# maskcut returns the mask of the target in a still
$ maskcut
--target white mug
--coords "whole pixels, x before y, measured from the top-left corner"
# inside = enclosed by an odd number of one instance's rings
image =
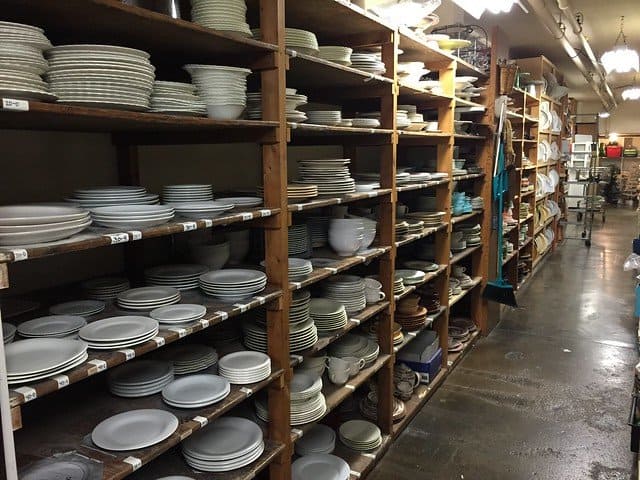
[[[350,370],[349,368],[342,370],[329,368],[328,375],[331,382],[337,385],[344,385],[348,381],[350,374]]]
[[[385,293],[379,290],[370,289],[366,289],[365,292],[366,303],[369,304],[373,304],[383,300],[386,298]]]
[[[373,278],[368,277],[364,279],[365,287],[365,288],[370,289],[376,289],[380,290],[382,288],[382,284],[377,280]]]
[[[364,367],[366,361],[362,358],[354,357],[342,357],[349,365],[349,372],[350,376],[354,376],[358,374],[360,370]]]
[[[401,218],[403,217],[407,214],[409,210],[407,206],[402,204],[397,204],[396,209],[396,213],[397,217]]]
[[[329,370],[337,370],[339,371],[349,369],[349,363],[342,358],[336,357],[326,357],[326,364]]]

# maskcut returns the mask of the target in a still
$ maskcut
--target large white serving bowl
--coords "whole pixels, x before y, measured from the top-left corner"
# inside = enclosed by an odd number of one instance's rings
[[[240,118],[245,108],[245,105],[215,105],[207,104],[207,114],[209,118],[219,120],[235,120]]]
[[[192,255],[194,260],[199,264],[208,266],[210,269],[215,270],[221,269],[227,262],[230,256],[230,242],[223,242],[218,244],[213,244],[197,245],[192,247]]]
[[[362,247],[363,237],[362,235],[358,236],[332,236],[330,233],[329,240],[329,245],[341,256],[350,256],[354,254]]]

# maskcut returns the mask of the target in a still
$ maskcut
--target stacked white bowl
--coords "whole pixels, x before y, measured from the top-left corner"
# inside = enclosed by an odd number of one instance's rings
[[[241,34],[242,36],[251,37],[252,33],[246,21],[246,5],[244,0],[191,0],[191,17],[193,22],[205,27],[227,32]]]
[[[360,251],[367,249],[373,242],[375,238],[377,229],[377,222],[368,218],[349,215],[348,214],[347,219],[351,219],[358,220],[362,221],[363,227],[363,239]]]
[[[349,256],[353,255],[362,247],[364,239],[364,224],[361,218],[355,219],[331,219],[329,225],[329,245],[341,256]]]
[[[197,88],[198,95],[206,105],[209,118],[220,120],[234,120],[240,118],[245,108],[247,100],[246,91],[246,78],[252,71],[248,69],[235,67],[212,65],[202,65],[190,64],[183,67],[191,76],[193,81]]]

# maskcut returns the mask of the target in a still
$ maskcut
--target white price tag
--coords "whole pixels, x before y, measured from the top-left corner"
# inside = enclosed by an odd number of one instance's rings
[[[203,329],[209,327],[210,323],[208,319],[203,319],[205,318],[201,319],[199,323],[200,323]]]
[[[338,197],[337,199],[336,197],[336,202],[337,204],[341,204],[342,202],[342,198]]]
[[[266,298],[262,296],[257,296],[256,295],[255,300],[258,300],[259,305],[264,305],[266,302]]]
[[[200,416],[197,416],[193,418],[193,422],[194,421],[200,424],[201,427],[203,427],[207,425],[208,423],[208,419],[204,417]]]
[[[197,223],[195,222],[184,222],[180,225],[182,225],[183,229],[184,232],[196,230],[197,228]]]
[[[303,363],[304,357],[300,355],[292,354],[291,353],[290,358],[293,360],[298,364],[299,364]]]
[[[292,428],[291,430],[292,434],[293,434],[298,438],[304,437],[303,436],[304,432],[301,430],[300,429]]]
[[[407,332],[407,334],[406,332],[407,336],[412,337],[416,337],[417,335],[417,333],[415,332]]]
[[[15,99],[3,98],[2,101],[2,107],[4,110],[19,111],[29,111],[29,101]]]
[[[179,338],[182,338],[186,336],[187,335],[187,331],[185,328],[175,327],[170,327],[168,330],[172,331],[178,334]]]
[[[133,230],[134,231],[129,231],[127,232],[129,235],[132,241],[137,241],[142,239],[142,232]]]
[[[362,453],[361,455],[368,458],[373,459],[377,458],[376,457],[376,455],[371,453]]]
[[[70,381],[69,382],[69,377],[66,375],[57,375],[51,378],[56,381],[58,384],[58,388],[61,389],[69,385]]]
[[[242,220],[245,221],[252,220],[253,218],[253,214],[249,212],[244,212],[246,213],[242,213],[241,216]]]
[[[244,313],[250,309],[250,304],[241,304],[237,303],[232,305],[234,306],[232,307],[239,309],[241,313]]]
[[[338,273],[338,269],[334,267],[325,267],[325,270],[327,270],[334,275]]]
[[[221,319],[222,321],[227,320],[229,317],[228,312],[222,311],[217,311],[213,313]]]
[[[20,387],[15,389],[14,391],[20,393],[24,398],[24,402],[29,402],[34,400],[37,398],[37,394],[36,390],[30,387]]]
[[[261,217],[267,217],[271,215],[271,210],[269,209],[260,209],[259,212]]]
[[[95,359],[88,362],[88,363],[93,365],[93,367],[88,370],[88,374],[91,375],[96,373],[101,372],[107,369],[107,364],[104,360]]]
[[[138,458],[130,456],[123,460],[123,462],[128,464],[132,466],[133,471],[135,471],[142,467],[142,460]]]
[[[351,470],[350,473],[350,475],[356,477],[356,478],[360,478],[361,477],[361,473],[353,470]]]
[[[394,353],[397,353],[399,350],[399,346],[394,346],[393,349]]]
[[[345,386],[348,390],[355,391],[356,388],[357,387],[351,384],[346,384]]]
[[[378,196],[378,192],[376,191],[370,191],[372,192],[368,192],[367,195],[369,198],[373,198]]]
[[[357,324],[355,325],[360,325],[360,323],[361,323],[359,319],[352,318],[348,320],[352,321],[350,322]]]
[[[212,227],[213,225],[213,220],[211,219],[203,219],[200,221],[204,222],[206,228]]]
[[[295,206],[297,211],[302,211],[304,207],[303,204],[296,204]]]
[[[122,243],[125,243],[129,241],[129,236],[128,234],[123,232],[123,233],[106,234],[105,237],[110,239],[111,246],[112,245],[118,244]]]
[[[252,395],[253,391],[251,388],[245,387],[241,387],[239,390],[244,393],[247,397]]]
[[[134,350],[132,349],[123,349],[117,351],[125,356],[127,362],[128,361],[132,359],[135,358],[136,355]]]
[[[301,289],[302,287],[302,286],[301,282],[290,282],[291,285],[293,285],[295,290]]]
[[[21,261],[28,259],[28,253],[26,249],[13,249],[11,251],[14,257],[14,261],[16,262]]]
[[[353,257],[355,258],[361,262],[364,262],[367,258],[368,257],[362,256],[358,256],[360,255]]]
[[[159,337],[154,337],[153,340],[156,343],[157,347],[161,347],[165,345],[165,338],[163,337],[157,336]]]

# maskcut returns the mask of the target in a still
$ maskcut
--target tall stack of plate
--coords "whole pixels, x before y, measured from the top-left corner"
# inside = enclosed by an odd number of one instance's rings
[[[290,257],[288,260],[288,279],[291,281],[297,281],[301,280],[305,278],[313,271],[313,267],[310,261],[305,259]]]
[[[83,316],[69,315],[52,315],[48,316],[40,317],[21,323],[17,330],[20,336],[27,338],[64,337],[74,334],[86,325],[86,320]]]
[[[199,408],[217,403],[227,397],[230,392],[230,383],[225,379],[217,375],[201,374],[199,375],[192,375],[175,380],[166,386],[162,391],[163,401],[169,405],[179,408]]]
[[[162,189],[162,201],[166,204],[176,204],[186,202],[204,202],[213,200],[213,189],[211,184],[179,184],[177,185],[165,185]]]
[[[170,363],[153,360],[139,360],[123,365],[112,371],[108,376],[108,384],[110,392],[118,396],[130,398],[142,397],[158,393],[167,385],[173,381],[174,376],[173,367]]]
[[[346,66],[351,66],[351,56],[353,52],[352,48],[341,46],[320,46],[318,56],[319,58]]]
[[[326,425],[318,424],[312,427],[309,431],[305,432],[304,436],[295,443],[295,453],[300,456],[303,456],[315,454],[329,454],[333,452],[335,448],[336,435],[334,430]]]
[[[79,337],[89,344],[89,348],[103,350],[124,348],[140,344],[152,339],[158,334],[159,329],[159,325],[157,321],[147,317],[137,316],[118,316],[107,318],[93,322],[81,328],[78,333]]]
[[[311,295],[308,290],[297,290],[292,293],[292,298],[289,313],[289,324],[295,324],[304,323],[308,321],[310,317],[310,307]]]
[[[303,182],[301,183],[293,183],[287,185],[287,197],[290,202],[302,201],[317,197],[318,195],[318,186],[314,184],[307,184]],[[259,187],[258,193],[263,196],[264,192],[263,187]]]
[[[193,22],[203,26],[209,28],[231,33],[241,34],[242,36],[251,37],[252,33],[249,26],[246,21],[246,5],[244,0],[191,0],[191,17]]]
[[[117,303],[119,307],[130,310],[152,310],[162,306],[174,304],[179,302],[181,298],[180,290],[167,286],[151,286],[147,287],[134,288],[118,294],[117,299]]]
[[[265,447],[262,430],[257,424],[247,419],[236,417],[223,417],[213,421],[204,428],[196,432],[182,443],[182,452],[187,463],[194,469],[209,472],[224,472],[234,470],[250,464],[261,456]]]
[[[344,423],[339,427],[338,432],[341,442],[351,449],[359,451],[367,451],[372,450],[378,447],[382,444],[382,435],[380,429],[374,424],[368,421],[360,420],[351,420]]]
[[[171,207],[160,205],[119,205],[115,206],[99,207],[92,209],[92,218],[95,224],[101,226],[109,228],[148,228],[164,224],[174,218],[175,214],[175,210]]]
[[[83,341],[67,339],[51,338],[32,338],[9,344],[5,347],[5,352],[7,375],[7,380],[9,384],[25,383],[42,379],[59,374],[80,365],[88,358],[87,352],[87,344]]]
[[[105,302],[97,300],[78,300],[74,301],[66,302],[54,305],[49,308],[49,313],[53,315],[73,315],[85,317],[97,314],[104,310],[106,306]]]
[[[218,363],[219,369],[219,375],[227,379],[233,384],[249,384],[259,382],[269,377],[271,373],[271,360],[269,356],[263,353],[254,351],[239,351],[227,355],[221,358]]]
[[[208,201],[202,201],[200,202],[184,202],[171,204],[175,211],[176,215],[191,219],[213,218],[225,212],[232,210],[235,206],[232,202]]]
[[[2,322],[3,344],[7,344],[13,342],[14,339],[16,334],[17,328],[12,324],[4,322]]]
[[[292,464],[292,480],[324,479],[331,480],[349,480],[351,468],[348,463],[338,456],[326,454],[310,454],[297,459]]]
[[[310,304],[310,315],[314,322],[318,330],[319,334],[328,333],[346,326],[348,320],[348,316],[344,306],[342,304],[332,300],[321,298],[312,298]]]
[[[292,28],[285,28],[285,43],[286,47],[301,53],[314,56],[318,55],[319,48],[316,35],[312,32],[304,30]],[[260,29],[252,29],[252,31],[257,38],[261,38],[261,34]]]
[[[206,106],[197,95],[195,85],[189,83],[165,81],[154,81],[150,104],[152,112],[180,115],[194,115],[199,116],[206,115]]]
[[[50,93],[48,84],[42,80],[41,75],[45,73],[48,68],[48,64],[42,54],[43,50],[50,48],[51,44],[44,34],[43,30],[34,26],[9,22],[0,22],[0,95],[20,99],[46,101],[55,101],[56,96]]]
[[[385,64],[380,59],[380,54],[365,52],[353,52],[351,56],[352,67],[358,69],[379,75],[385,74],[386,70]]]
[[[235,301],[250,297],[263,290],[266,286],[267,282],[267,278],[266,274],[257,270],[243,269],[222,269],[224,270],[211,271],[199,276],[200,288],[207,294],[228,302]]]
[[[366,308],[365,286],[364,279],[360,277],[351,275],[336,275],[326,280],[323,285],[324,296],[341,304],[345,307],[347,314],[351,314],[356,313]]]
[[[312,110],[307,112],[308,121],[312,124],[332,126],[335,126],[340,124],[342,120],[342,114],[341,110]]]
[[[312,319],[307,319],[306,321],[289,325],[289,344],[291,353],[305,350],[311,347],[317,342],[318,338],[317,330]],[[268,339],[267,328],[262,322],[254,321],[248,321],[243,324],[244,339],[244,343],[246,347],[259,352],[267,352],[268,348]]]
[[[348,165],[351,159],[322,159],[318,160],[303,160],[299,161],[300,183],[309,183],[317,185],[319,195],[340,195],[355,192],[355,180],[351,177]]]
[[[154,285],[172,287],[178,290],[186,290],[198,288],[199,284],[199,277],[208,271],[208,267],[202,265],[192,264],[174,264],[172,265],[163,265],[150,268],[144,271],[145,283],[148,285]]]
[[[179,345],[174,345],[162,352],[161,357],[164,360],[172,363],[175,375],[186,375],[204,370],[214,366],[218,363],[218,353],[214,348],[207,345],[191,344],[183,344]]]
[[[379,345],[374,341],[364,336],[353,334],[346,334],[331,345],[328,350],[330,355],[341,358],[350,356],[365,359],[365,365],[369,365],[375,361],[379,354]]]
[[[301,425],[315,421],[323,417],[326,412],[326,403],[325,398],[321,391],[323,385],[321,377],[306,373],[295,373],[291,380],[290,389],[291,393],[290,398],[290,425]],[[266,422],[269,422],[267,399],[267,395],[261,395],[255,400],[256,413],[259,418]]]
[[[311,256],[312,250],[311,241],[307,224],[299,224],[297,225],[291,225],[288,230],[288,255],[291,257],[300,257],[307,258]]]
[[[10,205],[0,207],[0,245],[23,245],[60,240],[71,236],[84,230],[92,223],[89,212],[78,208],[41,205]]]
[[[65,199],[65,200],[91,210],[96,207],[123,205],[144,205],[157,204],[159,199],[158,195],[148,193],[144,187],[136,186],[109,186],[105,187],[100,187],[80,189],[74,191],[71,197]]]
[[[313,248],[318,248],[328,245],[329,217],[319,216],[313,216],[308,218],[307,223],[310,233],[311,244]]]
[[[126,47],[109,45],[64,45],[51,48],[45,52],[50,66],[45,78],[49,81],[51,91],[58,96],[59,103],[104,108],[112,108],[139,111],[149,110],[150,98],[155,78],[155,68],[150,62],[148,53],[143,51]]]
[[[191,323],[200,319],[206,315],[207,310],[205,306],[196,304],[185,304],[181,303],[160,307],[153,310],[149,313],[150,317],[156,320],[162,325],[174,325],[186,323]]]
[[[101,277],[88,280],[81,283],[81,287],[86,297],[96,300],[108,300],[115,299],[118,295],[120,293],[130,289],[130,285],[129,280],[123,277]]]
[[[307,119],[305,112],[297,110],[297,107],[307,104],[307,97],[308,96],[296,93],[296,89],[286,88],[286,95],[285,103],[286,111],[285,113],[287,121],[300,123],[306,121]],[[262,120],[262,99],[261,92],[252,92],[247,94],[247,118],[253,120]]]

